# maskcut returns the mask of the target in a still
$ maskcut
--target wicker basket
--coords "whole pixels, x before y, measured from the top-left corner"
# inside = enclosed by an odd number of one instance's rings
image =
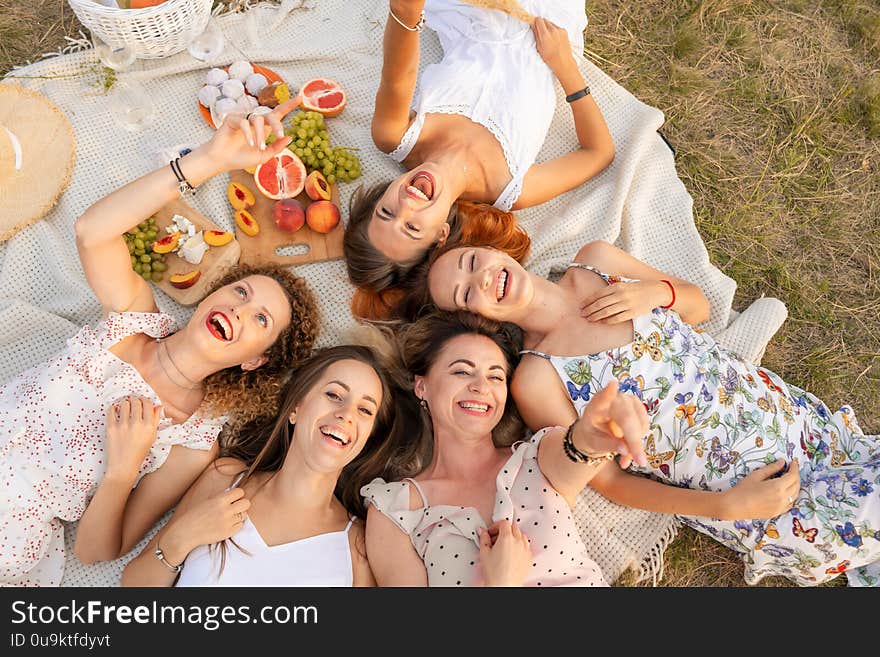
[[[187,47],[195,31],[207,24],[211,14],[212,0],[168,0],[156,6],[140,9],[122,9],[106,7],[92,0],[67,0],[70,6],[81,23],[100,38],[111,44],[123,43],[130,47],[139,59],[157,59],[180,52]]]

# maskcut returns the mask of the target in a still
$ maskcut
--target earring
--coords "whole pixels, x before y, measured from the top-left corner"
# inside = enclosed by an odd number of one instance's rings
[[[422,409],[429,413],[431,413],[430,412],[427,401],[424,399],[420,399],[420,405]]]

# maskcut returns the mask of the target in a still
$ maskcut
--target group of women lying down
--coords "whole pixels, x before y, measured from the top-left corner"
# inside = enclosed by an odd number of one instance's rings
[[[82,328],[57,356],[0,386],[0,584],[58,585],[65,563],[62,521],[79,520],[75,553],[86,564],[127,554],[168,509],[175,513],[124,571],[122,585],[289,585],[600,586],[608,584],[574,525],[571,506],[586,485],[622,505],[672,514],[743,555],[747,582],[778,574],[811,586],[847,572],[851,584],[877,584],[880,571],[880,441],[863,433],[848,405],[833,412],[815,396],[738,357],[694,327],[708,318],[708,303],[697,285],[659,271],[604,241],[583,244],[558,282],[542,279],[523,268],[530,240],[509,211],[532,206],[585,183],[612,162],[613,142],[575,62],[586,21],[580,1],[521,2],[538,19],[530,26],[503,14],[449,0],[391,0],[385,32],[384,62],[372,128],[374,142],[409,169],[391,183],[362,191],[354,199],[345,238],[346,266],[358,290],[352,305],[356,317],[380,321],[369,342],[312,350],[320,322],[306,281],[281,268],[235,268],[202,300],[182,329],[158,309],[149,285],[133,272],[122,234],[178,196],[178,180],[169,167],[160,168],[96,202],[75,224],[84,275],[106,312],[100,323]],[[193,187],[218,174],[263,162],[288,144],[280,123],[293,106],[288,102],[267,115],[227,120],[212,139],[180,160],[180,169]],[[579,144],[571,153],[547,162],[535,162],[553,113],[557,81],[568,99]],[[420,32],[423,23],[438,32],[445,57],[424,70],[415,98]]]

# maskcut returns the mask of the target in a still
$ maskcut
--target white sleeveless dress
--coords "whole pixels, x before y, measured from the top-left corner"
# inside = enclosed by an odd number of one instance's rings
[[[549,129],[556,103],[555,77],[538,53],[530,26],[498,11],[479,8],[454,0],[425,0],[426,25],[437,33],[443,50],[442,60],[425,68],[420,79],[413,107],[415,117],[391,157],[402,163],[417,144],[427,113],[460,114],[485,127],[495,136],[503,150],[511,178],[494,205],[505,211],[510,210],[520,195],[525,174],[535,161]],[[521,0],[522,7],[533,14],[544,17],[567,30],[573,50],[583,52],[583,34],[587,21],[582,0]]]
[[[242,527],[231,539],[243,550],[227,542],[224,568],[220,573],[221,553],[219,547],[199,546],[187,556],[176,587],[217,586],[351,587],[354,582],[349,540],[349,534],[354,518],[340,531],[326,533],[274,546],[267,545],[250,519],[246,517]]]

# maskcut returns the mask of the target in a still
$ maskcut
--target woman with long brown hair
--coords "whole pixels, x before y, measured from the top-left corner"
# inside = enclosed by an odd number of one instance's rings
[[[365,554],[362,521],[366,512],[358,488],[394,463],[406,463],[406,445],[402,443],[413,423],[407,424],[406,406],[395,399],[395,384],[373,350],[363,346],[339,346],[322,350],[292,370],[279,415],[249,424],[233,437],[218,459],[187,492],[170,520],[137,558],[126,567],[122,580],[124,586],[231,586],[369,586],[374,582]]]
[[[353,195],[351,212],[344,243],[345,259],[350,278],[358,287],[350,304],[355,317],[370,320],[393,319],[399,300],[406,295],[409,287],[424,274],[419,270],[429,259],[430,251],[426,251],[405,262],[395,262],[376,249],[368,239],[369,214],[354,211],[356,208],[380,196],[384,186],[377,186],[366,190],[360,189]],[[519,263],[524,264],[529,254],[531,241],[529,235],[517,224],[514,215],[485,204],[459,200],[454,204],[447,220],[449,234],[439,243],[443,245],[455,244],[490,247],[503,251]]]
[[[407,270],[423,260],[426,251],[451,239],[458,202],[465,200],[493,206],[503,218],[510,211],[538,205],[584,183],[605,169],[614,157],[614,144],[601,112],[579,70],[577,59],[583,51],[583,34],[587,21],[580,0],[521,0],[525,9],[538,17],[531,24],[502,12],[450,0],[390,0],[383,45],[384,60],[371,128],[374,144],[408,169],[404,174],[361,195],[351,206],[350,227],[345,239],[350,278],[355,285],[379,292],[389,285],[384,274],[396,268]],[[556,108],[557,82],[565,93],[577,137],[570,152],[547,161],[535,163]],[[436,32],[444,51],[442,59],[419,72],[420,32],[424,26]]]

